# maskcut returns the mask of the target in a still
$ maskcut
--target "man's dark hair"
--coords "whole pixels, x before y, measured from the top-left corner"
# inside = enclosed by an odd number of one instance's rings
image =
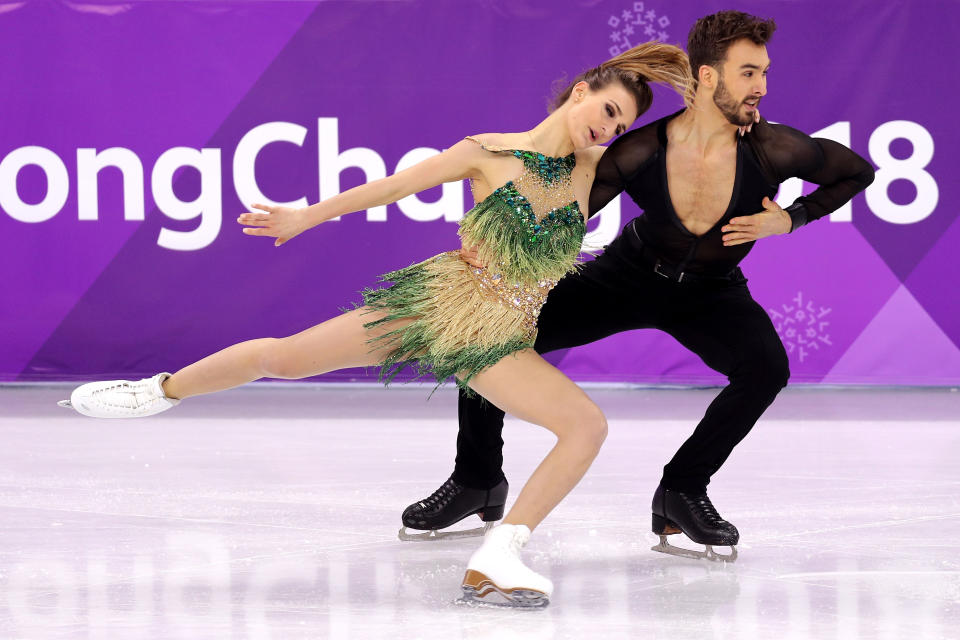
[[[702,64],[719,68],[726,57],[727,51],[734,42],[745,38],[758,45],[766,45],[777,27],[773,19],[762,19],[740,11],[727,10],[715,13],[699,19],[689,31],[687,49],[695,86],[699,78],[699,69]]]

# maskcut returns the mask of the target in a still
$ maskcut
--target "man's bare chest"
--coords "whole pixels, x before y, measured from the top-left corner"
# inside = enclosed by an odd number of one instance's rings
[[[737,147],[705,157],[701,154],[688,151],[682,147],[668,147],[666,166],[670,199],[678,218],[693,235],[703,235],[717,223],[728,209],[734,190],[737,166]]]

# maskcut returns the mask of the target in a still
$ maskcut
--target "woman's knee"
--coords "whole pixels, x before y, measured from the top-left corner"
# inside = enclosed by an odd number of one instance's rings
[[[295,350],[291,349],[286,339],[268,338],[262,338],[259,351],[258,365],[263,377],[283,379],[295,379],[303,376],[301,367],[294,356]]]
[[[595,452],[600,449],[607,435],[608,425],[605,416],[599,407],[592,402],[586,402],[569,413],[569,427],[567,433],[568,437],[577,441],[579,446]]]

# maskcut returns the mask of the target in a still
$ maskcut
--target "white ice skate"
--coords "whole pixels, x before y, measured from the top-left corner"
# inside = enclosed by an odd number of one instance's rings
[[[483,545],[472,555],[462,584],[463,602],[474,604],[526,608],[542,608],[547,606],[553,589],[552,582],[525,566],[520,559],[520,549],[529,541],[530,531],[525,525],[502,524],[485,533]]]
[[[81,385],[72,392],[70,399],[58,402],[60,406],[74,409],[83,415],[100,418],[128,418],[145,417],[159,413],[176,405],[181,401],[166,396],[162,387],[163,382],[172,375],[168,373],[160,373],[155,376],[137,381],[118,380],[97,382]]]

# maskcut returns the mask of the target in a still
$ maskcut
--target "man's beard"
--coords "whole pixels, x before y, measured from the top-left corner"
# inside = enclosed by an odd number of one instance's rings
[[[714,103],[728,121],[732,124],[739,126],[750,125],[753,121],[753,114],[741,114],[740,108],[744,102],[737,102],[728,91],[723,81],[722,76],[718,76],[718,85],[713,96]]]

